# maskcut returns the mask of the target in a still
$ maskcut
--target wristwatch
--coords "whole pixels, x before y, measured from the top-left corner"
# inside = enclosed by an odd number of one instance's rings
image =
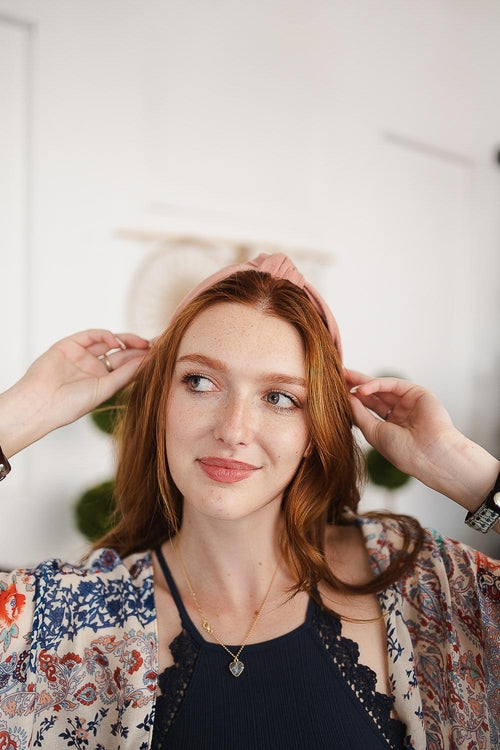
[[[499,474],[494,487],[477,510],[466,514],[465,523],[472,528],[485,534],[500,518],[500,474]]]
[[[0,447],[0,481],[4,479],[12,469],[8,460]]]

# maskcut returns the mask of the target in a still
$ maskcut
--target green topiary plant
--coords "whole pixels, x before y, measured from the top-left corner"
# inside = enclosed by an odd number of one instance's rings
[[[410,480],[410,476],[397,468],[375,449],[370,447],[365,456],[368,475],[371,482],[376,485],[384,487],[389,490],[394,490],[403,486]]]
[[[397,489],[405,485],[411,478],[409,475],[401,471],[397,468],[377,450],[372,447],[367,450],[365,455],[368,477],[373,484],[385,488],[390,491]],[[402,378],[402,375],[391,373],[383,373],[376,376],[381,378],[386,377],[391,377]]]
[[[113,495],[114,485],[114,480],[107,480],[85,491],[78,500],[75,507],[75,514],[77,527],[82,534],[89,540],[93,542],[109,531],[113,527],[112,518],[115,507]]]
[[[92,543],[112,528],[115,505],[113,494],[114,488],[114,480],[110,479],[86,490],[76,502],[75,511],[76,524],[79,531]],[[124,403],[123,392],[118,392],[90,413],[90,418],[97,428],[108,435],[112,435],[120,411]]]
[[[112,434],[117,420],[118,413],[123,403],[122,392],[119,392],[111,397],[90,413],[90,417],[94,424],[102,431],[108,434]]]

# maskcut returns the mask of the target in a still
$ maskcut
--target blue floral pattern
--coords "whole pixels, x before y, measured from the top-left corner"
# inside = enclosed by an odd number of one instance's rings
[[[67,747],[103,750],[148,747],[155,698],[157,674],[157,639],[150,555],[136,555],[123,562],[113,551],[105,550],[93,555],[85,568],[54,561],[44,563],[30,571],[17,571],[0,581],[11,596],[23,597],[16,622],[17,634],[0,647],[0,746],[15,750],[33,747]]]
[[[147,750],[151,744],[158,666],[151,555],[138,553],[122,561],[113,551],[104,550],[93,554],[85,567],[73,566],[53,560],[34,568],[0,575],[0,747],[12,750],[47,747],[105,750]],[[426,531],[424,547],[413,569],[378,596],[387,624],[387,644],[391,683],[397,715],[407,728],[405,747],[417,750],[495,750],[500,744],[500,563],[457,543]],[[385,568],[401,546],[402,536],[398,522],[359,519],[374,571]]]

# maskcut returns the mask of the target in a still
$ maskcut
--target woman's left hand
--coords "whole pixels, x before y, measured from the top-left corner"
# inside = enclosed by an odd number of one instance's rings
[[[352,370],[345,370],[345,378],[351,393],[350,397],[355,423],[363,433],[368,442],[400,470],[415,477],[430,487],[450,497],[469,510],[475,510],[494,485],[500,468],[500,462],[480,446],[467,438],[454,426],[450,416],[435,394],[423,387],[404,380],[391,377],[383,378],[373,378]]]
[[[437,444],[456,431],[448,413],[433,393],[422,387],[401,379],[391,377],[373,378],[352,370],[346,370],[345,375],[351,394],[350,398],[356,425],[360,428],[368,442],[401,470],[409,474],[419,470],[419,463],[432,460]]]

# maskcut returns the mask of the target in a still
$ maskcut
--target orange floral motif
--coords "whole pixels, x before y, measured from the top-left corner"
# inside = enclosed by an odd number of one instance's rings
[[[17,744],[8,732],[4,730],[5,731],[0,731],[0,750],[17,750],[18,745]]]
[[[44,649],[41,649],[40,653],[38,658],[41,670],[46,674],[47,678],[50,682],[56,682],[56,669],[54,656]]]
[[[143,659],[139,651],[134,648],[124,659],[128,667],[128,673],[132,674],[140,668],[143,664]]]
[[[78,655],[72,652],[70,652],[61,657],[60,662],[62,664],[71,671],[77,665],[82,663],[82,658]]]
[[[11,717],[11,718],[15,716],[17,709],[16,701],[13,699],[6,699],[2,705],[2,709],[7,716]]]
[[[9,626],[19,617],[24,607],[26,599],[25,595],[18,593],[15,584],[12,584],[5,589],[0,591],[0,623]]]

